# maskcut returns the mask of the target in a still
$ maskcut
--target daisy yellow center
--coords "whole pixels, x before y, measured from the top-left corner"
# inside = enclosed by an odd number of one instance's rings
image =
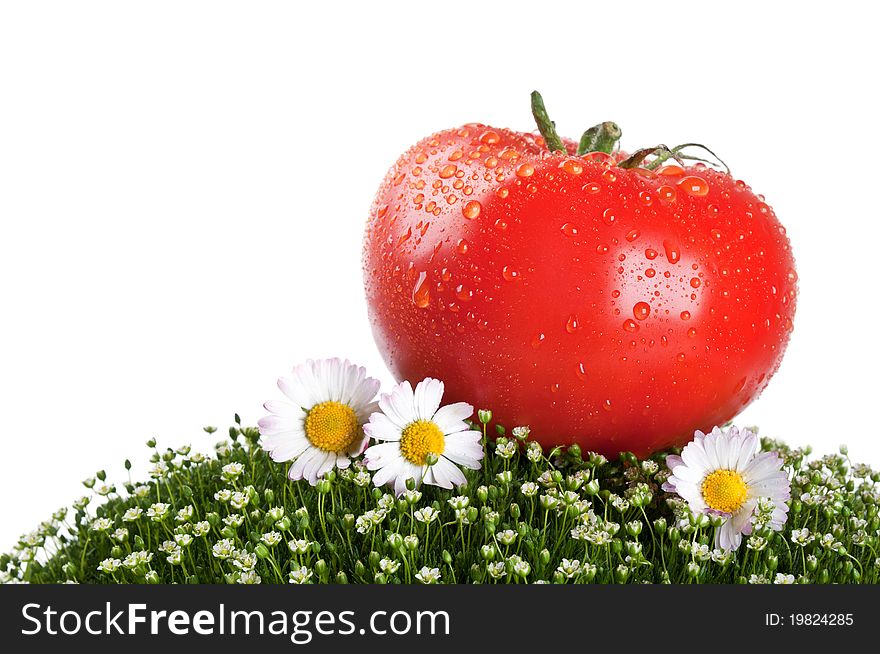
[[[704,501],[712,509],[727,513],[734,513],[740,509],[747,498],[748,488],[740,474],[731,470],[721,469],[713,472],[706,476],[702,483],[701,488]]]
[[[404,458],[416,465],[424,465],[429,453],[439,455],[443,453],[445,448],[444,434],[434,422],[427,420],[419,420],[409,424],[403,431],[400,443],[400,450]]]
[[[305,432],[308,439],[313,446],[328,452],[340,452],[348,449],[359,434],[360,428],[355,411],[348,405],[334,401],[327,401],[316,405],[308,411],[305,422]]]

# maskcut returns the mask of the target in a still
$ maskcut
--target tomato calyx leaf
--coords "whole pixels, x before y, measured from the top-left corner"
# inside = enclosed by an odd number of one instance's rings
[[[622,135],[622,131],[616,123],[610,121],[606,121],[592,127],[585,131],[581,137],[577,150],[577,155],[580,156],[587,153],[599,151],[609,154],[618,148],[618,143]]]
[[[618,125],[610,121],[605,121],[586,130],[581,137],[576,153],[579,157],[585,153],[599,151],[609,154],[616,150],[622,133]],[[554,152],[568,153],[567,148],[556,130],[555,123],[550,119],[541,94],[534,90],[531,94],[531,108],[534,119],[549,151]]]
[[[671,148],[662,144],[657,146],[638,150],[625,160],[617,164],[617,167],[627,169],[642,167],[649,170],[653,170],[669,159],[673,159],[681,165],[685,165],[685,161],[696,161],[713,165],[720,165],[729,176],[730,168],[721,158],[705,145],[694,143],[686,143]],[[694,147],[701,148],[707,152],[713,157],[715,161],[683,153],[683,150]],[[645,163],[646,159],[651,156],[655,157],[649,162]]]

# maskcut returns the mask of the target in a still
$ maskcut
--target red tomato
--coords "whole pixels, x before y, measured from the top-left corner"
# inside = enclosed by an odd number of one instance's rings
[[[493,410],[495,419],[506,426],[530,425],[531,435],[547,447],[570,442],[610,456],[626,449],[640,456],[691,440],[695,429],[707,430],[732,418],[761,392],[779,365],[791,331],[797,291],[794,263],[785,230],[763,198],[728,174],[705,167],[620,168],[618,158],[600,152],[576,157],[573,143],[565,142],[568,153],[549,152],[542,137],[470,123],[423,139],[400,158],[379,188],[366,230],[364,253],[365,286],[375,339],[392,373],[399,379],[439,378],[446,383],[445,401],[463,401]]]

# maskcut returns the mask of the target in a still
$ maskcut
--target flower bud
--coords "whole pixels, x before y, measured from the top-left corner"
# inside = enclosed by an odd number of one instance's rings
[[[481,423],[485,425],[489,423],[492,419],[492,415],[493,415],[491,410],[484,409],[480,409],[478,412],[478,418]]]
[[[586,495],[590,496],[594,496],[598,494],[600,489],[600,485],[598,479],[593,479],[584,486],[584,491]]]
[[[276,522],[275,526],[278,531],[284,532],[289,530],[291,526],[291,520],[286,516]]]
[[[453,558],[451,554],[448,550],[444,549],[442,552],[442,558],[444,562],[448,565],[452,565],[453,559]]]
[[[259,559],[264,559],[268,558],[270,554],[269,550],[263,543],[259,543],[254,549],[254,552]]]
[[[264,490],[264,496],[266,503],[270,505],[274,503],[275,494],[272,489],[268,488]]]
[[[160,582],[159,576],[157,572],[151,570],[146,573],[145,578],[146,583],[151,584],[159,584]]]
[[[476,494],[478,499],[481,503],[485,503],[488,498],[488,490],[485,486],[481,486],[477,488]]]
[[[666,532],[667,528],[667,522],[665,518],[661,517],[654,520],[653,525],[655,531],[658,535],[662,535]]]
[[[564,575],[559,571],[555,571],[552,578],[554,584],[564,584],[566,579]]]
[[[538,556],[540,561],[542,565],[546,566],[549,562],[551,557],[549,550],[545,548],[541,550]]]
[[[348,584],[348,578],[345,572],[341,571],[336,575],[335,580],[337,584]]]

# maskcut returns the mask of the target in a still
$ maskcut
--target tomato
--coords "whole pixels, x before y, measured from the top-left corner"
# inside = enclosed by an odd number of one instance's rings
[[[641,456],[691,440],[695,429],[707,430],[728,421],[760,394],[779,365],[793,326],[798,282],[788,237],[771,208],[742,181],[705,165],[677,165],[671,157],[660,167],[600,151],[577,156],[574,143],[566,140],[551,153],[546,137],[472,123],[425,138],[403,154],[382,182],[371,211],[364,242],[364,279],[375,342],[397,379],[439,378],[446,383],[445,401],[466,401],[492,410],[501,425],[530,425],[532,437],[546,446],[574,443],[609,456],[627,450]]]

